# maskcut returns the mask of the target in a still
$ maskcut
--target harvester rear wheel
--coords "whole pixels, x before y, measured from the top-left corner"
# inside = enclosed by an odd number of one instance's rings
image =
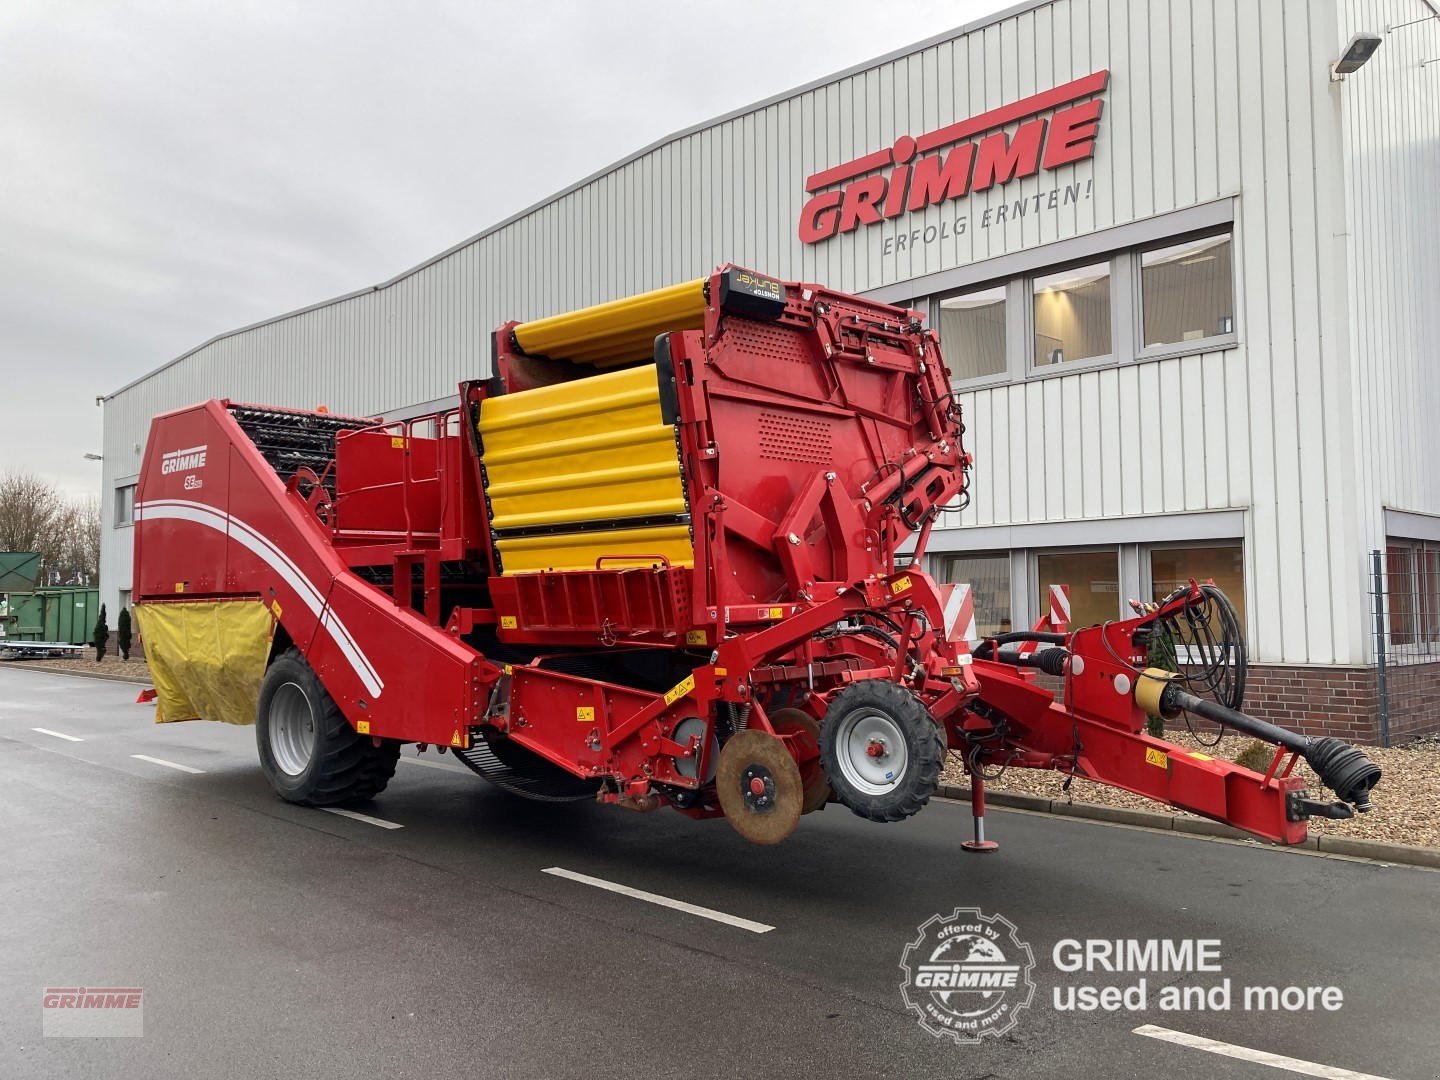
[[[819,758],[819,722],[809,713],[797,708],[780,708],[770,714],[769,719],[777,734],[791,736],[792,754],[796,757],[803,784],[803,798],[802,813],[810,813],[823,808],[831,797],[831,790]]]
[[[769,733],[755,729],[746,729],[730,737],[719,753],[716,777],[717,794],[727,819],[735,830],[752,843],[767,845],[779,843],[793,832],[800,818],[804,802],[804,788],[799,767],[782,740]]]
[[[858,815],[877,822],[899,821],[918,812],[936,791],[945,755],[945,741],[938,725],[918,699],[894,683],[873,678],[850,685],[832,700],[820,729],[821,762],[836,797]]]
[[[271,662],[261,686],[257,710],[256,739],[262,768],[276,793],[284,800],[303,805],[328,806],[370,799],[384,790],[394,773],[401,743],[385,739],[377,746],[373,737],[356,733],[299,651],[291,648]]]

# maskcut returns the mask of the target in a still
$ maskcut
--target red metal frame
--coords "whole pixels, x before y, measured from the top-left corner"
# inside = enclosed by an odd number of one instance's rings
[[[391,424],[362,419],[335,435],[330,465],[282,480],[225,401],[213,401],[155,418],[138,490],[135,594],[146,603],[198,596],[264,599],[274,612],[277,639],[301,649],[352,725],[379,738],[462,746],[495,731],[577,775],[606,780],[602,798],[644,808],[673,803],[694,814],[717,814],[713,792],[676,762],[709,754],[709,738],[674,739],[677,723],[698,716],[712,728],[723,714],[767,730],[773,709],[798,705],[819,719],[836,693],[860,679],[887,678],[913,691],[972,767],[1040,767],[1096,779],[1290,843],[1304,839],[1304,823],[1286,819],[1286,795],[1300,786],[1276,761],[1266,777],[1148,737],[1130,684],[1144,657],[1135,636],[1164,612],[1068,633],[1063,702],[1056,702],[1027,668],[971,657],[964,642],[946,637],[941,592],[919,566],[897,567],[897,550],[914,535],[921,553],[938,510],[964,492],[970,462],[937,337],[913,313],[803,283],[784,284],[784,307],[769,318],[740,317],[719,304],[724,267],[711,277],[703,329],[664,334],[657,346],[657,374],[676,434],[693,535],[694,567],[607,567],[561,573],[503,575],[491,536],[476,421],[487,396],[523,390],[511,323],[496,331],[496,381],[462,383],[457,405],[431,416]],[[668,690],[620,676],[600,680],[559,670],[566,655],[620,662],[629,653],[679,673]],[[182,474],[162,469],[164,453],[208,446],[205,467]]]

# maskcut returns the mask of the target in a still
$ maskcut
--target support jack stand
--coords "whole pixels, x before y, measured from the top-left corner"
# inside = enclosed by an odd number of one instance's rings
[[[999,843],[985,839],[984,822],[985,809],[984,788],[984,779],[977,773],[971,773],[971,798],[974,832],[974,838],[961,844],[963,850],[973,853],[992,853],[999,849]]]

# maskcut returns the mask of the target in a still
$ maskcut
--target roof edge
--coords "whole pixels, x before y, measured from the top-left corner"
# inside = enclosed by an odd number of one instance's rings
[[[107,402],[214,344],[224,339],[389,288],[462,250],[606,176],[625,167],[663,147],[697,133],[872,69],[1050,4],[1055,0],[1022,0],[1007,8],[800,85],[671,133],[588,175],[384,281],[216,334],[200,344],[102,396],[101,400]]]

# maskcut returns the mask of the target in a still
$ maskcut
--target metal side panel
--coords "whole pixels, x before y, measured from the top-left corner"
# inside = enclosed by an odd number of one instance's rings
[[[498,540],[497,545],[506,576],[529,572],[602,569],[615,570],[656,564],[663,560],[673,567],[693,567],[694,557],[689,525],[682,525],[605,530],[522,537]]]
[[[666,519],[667,526],[687,511],[673,428],[663,423],[655,367],[650,365],[485,400],[479,420],[493,527],[501,537],[523,530],[572,525],[603,526],[641,519]],[[527,537],[563,549],[567,539]]]

